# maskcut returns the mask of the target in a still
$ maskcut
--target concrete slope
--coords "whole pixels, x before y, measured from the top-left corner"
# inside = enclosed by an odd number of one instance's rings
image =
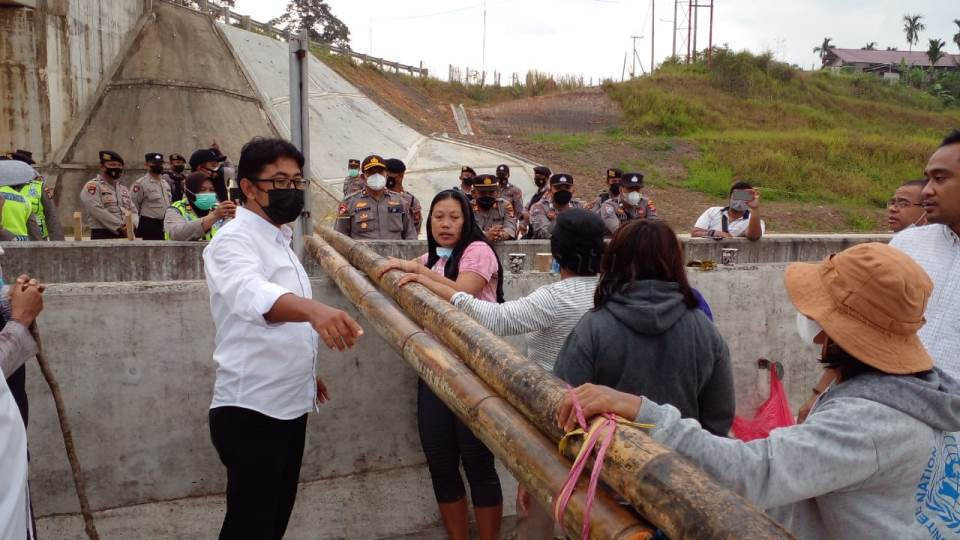
[[[533,162],[494,150],[435,136],[424,136],[398,120],[312,55],[310,65],[311,173],[315,179],[325,180],[327,192],[338,197],[348,158],[362,158],[371,153],[403,159],[408,167],[406,187],[427,205],[437,192],[456,185],[461,165],[470,165],[479,171],[491,172],[500,162],[511,165],[512,180],[528,194],[533,191],[532,172]],[[220,28],[232,47],[243,68],[259,92],[268,115],[282,135],[289,136],[289,52],[287,44],[259,34],[221,24]]]

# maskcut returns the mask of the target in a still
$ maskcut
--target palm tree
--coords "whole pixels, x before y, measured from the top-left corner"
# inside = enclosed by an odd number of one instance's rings
[[[813,48],[813,53],[819,53],[820,58],[822,63],[824,63],[827,55],[833,47],[832,38],[829,37],[825,37],[821,45]]]
[[[947,54],[944,50],[946,43],[940,39],[929,39],[929,48],[926,53],[931,64],[930,68],[931,74],[936,64]]]
[[[960,48],[960,31],[957,32],[959,33],[954,34],[953,38],[953,42]],[[953,21],[958,27],[959,30],[960,28],[960,19],[956,19]]]
[[[865,46],[860,49],[862,50],[876,50],[877,48],[877,42],[870,42],[865,45]]]
[[[911,54],[913,45],[917,44],[919,40],[919,33],[925,29],[925,25],[919,21],[924,17],[921,15],[903,15],[904,28],[903,29],[909,45],[909,50]]]

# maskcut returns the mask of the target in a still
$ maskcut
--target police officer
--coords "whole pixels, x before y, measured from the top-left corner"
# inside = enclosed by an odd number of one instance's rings
[[[166,211],[173,201],[169,180],[163,173],[164,167],[162,153],[147,153],[144,158],[148,171],[144,176],[135,181],[131,188],[131,196],[140,218],[136,233],[138,237],[148,240],[164,240],[164,219]]]
[[[551,173],[550,168],[543,166],[534,167],[534,182],[538,189],[532,196],[530,200],[525,207],[519,221],[519,233],[525,239],[533,238],[529,229],[530,219],[530,211],[533,205],[540,201],[550,190],[548,183]]]
[[[172,201],[178,201],[184,198],[184,182],[186,178],[185,167],[186,169],[186,159],[180,154],[173,153],[168,156],[170,168],[166,173],[170,182]]]
[[[468,200],[472,200],[472,180],[476,175],[475,170],[468,166],[462,166],[459,178],[460,184],[459,186],[455,186],[453,189],[461,192],[467,196]]]
[[[599,213],[602,205],[606,201],[611,198],[615,198],[619,196],[621,188],[621,183],[622,171],[617,168],[609,168],[606,172],[606,178],[607,190],[600,192],[590,205],[591,210]]]
[[[422,218],[422,207],[420,201],[411,193],[405,190],[403,183],[404,180],[406,167],[402,160],[394,158],[386,159],[387,189],[403,196],[407,210],[413,221],[417,235],[419,236],[421,230]]]
[[[624,223],[632,219],[657,219],[656,209],[652,201],[642,195],[641,191],[644,186],[644,177],[642,173],[627,173],[622,175],[620,193],[618,197],[609,199],[602,204],[600,213],[605,225],[610,236]]]
[[[501,196],[510,202],[515,210],[522,211],[523,207],[523,194],[521,189],[509,183],[510,170],[507,164],[500,164],[496,170],[496,175],[501,187]]]
[[[500,195],[500,185],[498,179],[492,175],[484,174],[472,178],[472,207],[477,223],[491,242],[497,242],[517,239],[517,219],[513,205]]]
[[[139,223],[139,216],[128,189],[119,180],[124,170],[124,162],[121,156],[114,151],[104,150],[99,152],[100,166],[100,174],[85,184],[80,193],[80,199],[84,212],[85,221],[91,230],[91,240],[126,238],[125,212],[131,212],[134,228]]]
[[[359,191],[349,195],[340,203],[335,230],[356,239],[402,239],[409,240],[416,239],[417,233],[403,196],[387,189],[386,167],[385,162],[380,156],[370,155],[361,162],[361,174],[365,187]]]
[[[21,188],[20,192],[33,206],[35,218],[40,228],[42,238],[61,242],[65,239],[57,208],[52,199],[52,190],[48,190],[44,185],[44,179],[39,173],[32,180]],[[18,149],[10,155],[11,159],[23,162],[32,167],[35,163],[32,157],[32,152],[22,149]]]
[[[549,194],[533,205],[530,211],[530,239],[550,239],[558,214],[572,208],[583,208],[583,202],[577,199],[573,199],[573,176],[566,173],[558,173],[552,175],[549,180],[550,189]]]
[[[361,190],[363,187],[362,180],[360,176],[361,170],[360,172],[361,162],[357,159],[348,159],[348,165],[347,174],[344,180],[342,189],[344,197]]]
[[[204,148],[194,151],[191,155],[189,162],[192,171],[202,173],[212,180],[219,200],[228,200],[229,197],[225,180],[223,175],[221,159],[222,153],[211,148]]]
[[[7,158],[0,162],[0,223],[2,227],[0,234],[0,240],[13,241],[42,240],[42,234],[34,212],[34,207],[31,203],[21,192],[38,174],[34,169],[24,162]]]

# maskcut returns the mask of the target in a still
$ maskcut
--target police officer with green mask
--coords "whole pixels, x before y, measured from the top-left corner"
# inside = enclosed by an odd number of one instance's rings
[[[51,197],[53,191],[47,189],[44,185],[44,178],[38,173],[35,178],[21,188],[20,193],[30,202],[34,209],[34,214],[41,231],[42,238],[55,241],[61,241],[65,240],[63,229],[59,217],[59,213],[56,206]],[[10,155],[11,159],[23,162],[33,167],[35,163],[29,150],[18,149]]]
[[[184,183],[184,198],[173,203],[166,211],[164,222],[164,235],[166,240],[187,241],[203,240],[209,242],[226,222],[235,217],[236,205],[230,200],[218,202],[213,181],[201,172],[194,172],[187,176]]]
[[[7,240],[25,241],[30,240],[42,240],[42,234],[32,203],[20,192],[39,175],[32,167],[21,161],[8,159],[0,161],[0,203],[0,221],[5,232],[0,236]]]

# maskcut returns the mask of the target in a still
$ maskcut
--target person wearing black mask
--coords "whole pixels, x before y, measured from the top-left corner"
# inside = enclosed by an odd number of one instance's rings
[[[577,199],[573,199],[573,176],[566,173],[558,173],[551,176],[549,182],[550,187],[549,194],[531,207],[530,214],[530,239],[550,239],[558,216],[561,213],[572,208],[583,208],[583,202]]]
[[[169,180],[171,188],[172,200],[177,201],[181,200],[184,196],[183,185],[186,178],[185,170],[186,166],[186,159],[180,154],[173,153],[168,156],[170,168],[167,172],[167,176]]]
[[[468,201],[472,201],[472,180],[476,175],[475,170],[468,166],[462,166],[459,178],[460,184],[452,188],[453,190],[461,192],[467,197]]]
[[[595,200],[589,206],[590,210],[599,213],[604,202],[611,198],[616,198],[620,195],[622,172],[619,168],[608,168],[606,174],[606,178],[607,190],[600,192]]]
[[[473,192],[472,207],[476,220],[490,242],[499,242],[517,239],[517,217],[513,205],[501,196],[500,184],[495,176],[486,174],[472,178],[472,188]]]
[[[212,180],[219,200],[225,200],[229,199],[226,183],[224,179],[220,153],[211,148],[203,148],[195,151],[191,156],[189,161],[192,171],[202,173]]]
[[[303,176],[304,155],[288,140],[255,138],[243,147],[237,173],[244,206],[236,209],[236,218],[225,225],[204,250],[203,259],[213,321],[216,329],[213,359],[218,364],[208,420],[213,444],[226,470],[226,512],[219,538],[282,539],[295,502],[305,442],[307,413],[330,398],[326,386],[316,374],[318,338],[334,351],[349,349],[364,332],[349,315],[314,300],[309,277],[290,246],[293,232],[288,224],[300,217],[309,183]]]
[[[131,197],[141,218],[136,232],[137,236],[145,240],[164,240],[164,216],[172,201],[172,195],[169,180],[164,176],[163,157],[161,153],[146,153],[145,158],[145,164],[148,170],[147,174],[135,181],[131,188]]]
[[[91,232],[91,240],[126,238],[127,232],[124,212],[130,212],[133,224],[135,228],[140,219],[128,188],[119,181],[124,171],[124,162],[121,156],[114,151],[104,150],[99,152],[100,164],[100,174],[85,184],[80,194],[80,199],[84,212],[84,219]]]
[[[413,222],[414,227],[418,236],[420,234],[422,222],[422,207],[420,201],[410,192],[405,190],[404,185],[406,166],[402,160],[395,158],[385,160],[387,180],[386,185],[387,189],[393,192],[400,194],[403,198],[408,212]]]
[[[551,175],[551,171],[548,167],[542,166],[534,167],[534,182],[538,189],[533,195],[523,211],[519,221],[519,233],[525,239],[533,238],[529,229],[530,221],[530,211],[533,205],[538,202],[549,193],[548,181]]]
[[[227,221],[234,218],[237,207],[233,201],[217,201],[213,182],[200,172],[194,172],[187,176],[185,183],[185,198],[173,203],[166,211],[164,222],[165,239],[179,241],[211,240]]]

